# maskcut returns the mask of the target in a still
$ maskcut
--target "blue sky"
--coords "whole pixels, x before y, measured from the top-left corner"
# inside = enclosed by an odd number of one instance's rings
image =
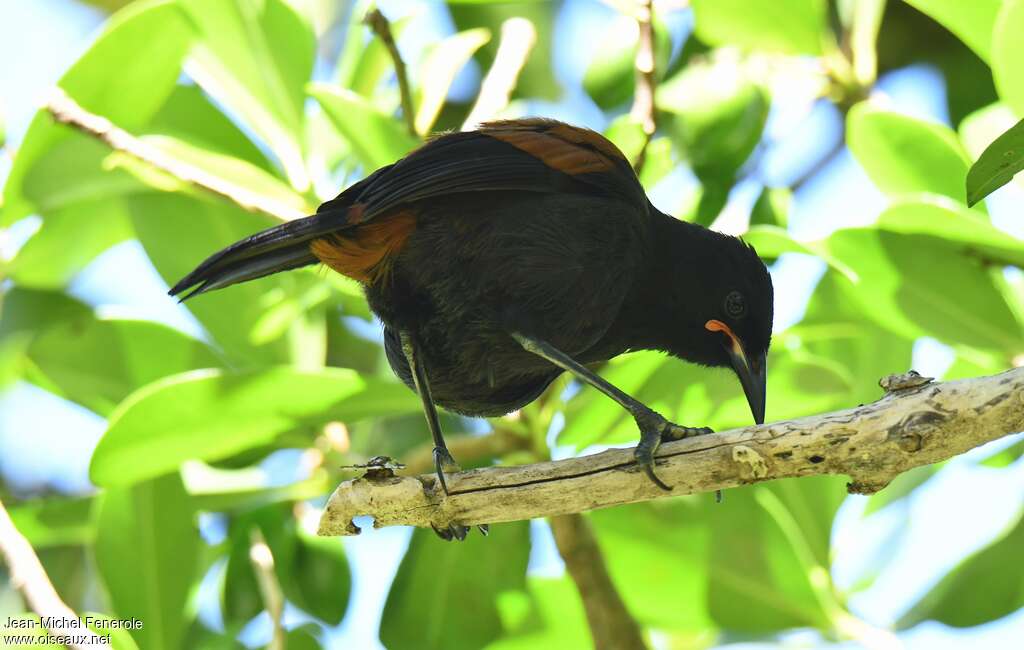
[[[849,586],[871,566],[886,558],[889,564],[881,579],[850,602],[855,613],[878,626],[890,623],[943,573],[970,552],[983,546],[1015,518],[1024,499],[1024,472],[999,472],[975,466],[973,459],[991,450],[980,450],[956,460],[905,504],[862,519],[863,497],[846,501],[833,531],[836,553],[834,577],[840,586]],[[70,0],[0,0],[0,109],[6,117],[9,139],[16,147],[42,95],[88,44],[104,15]],[[25,490],[46,484],[68,492],[87,489],[86,462],[106,423],[99,417],[31,386],[20,384],[0,394],[0,470],[11,485]],[[197,336],[202,332],[187,311],[165,296],[165,287],[136,243],[124,243],[103,254],[72,283],[71,292],[104,313],[159,320]],[[825,101],[814,104],[809,111],[777,101],[768,126],[770,144],[752,180],[735,191],[729,208],[740,213],[748,210],[763,184],[784,186],[842,135],[841,115]],[[797,193],[790,227],[798,237],[819,238],[837,227],[868,223],[886,203],[846,150]],[[613,17],[612,9],[594,0],[567,1],[556,23],[555,71],[568,87],[578,90],[556,103],[531,103],[525,109],[601,129],[606,119],[578,89],[584,68],[601,41],[584,35],[602,32]],[[349,621],[333,638],[352,647],[373,647],[382,603],[410,533],[403,529],[373,530],[365,526],[362,537],[344,540],[356,575]],[[948,124],[942,76],[935,70],[921,65],[885,75],[877,87],[895,110]],[[928,623],[900,636],[909,648],[953,648],[969,642],[984,647],[1007,647],[1024,636],[1024,612],[972,630],[954,630]],[[817,259],[786,255],[773,269],[777,298],[778,330],[797,321],[823,267]],[[390,18],[421,10],[399,44],[407,59],[454,28],[444,12],[405,0],[390,0],[380,4]],[[530,571],[546,576],[562,570],[543,522],[534,522],[535,549]],[[952,359],[947,348],[936,342],[923,341],[915,349],[914,366],[926,374],[941,374]],[[995,222],[1024,236],[1019,217],[1020,193],[1011,190],[988,203]],[[695,180],[681,170],[654,189],[652,200],[670,211]],[[470,93],[480,72],[470,67],[459,77],[452,94]],[[687,14],[679,14],[669,23],[678,45],[690,28]],[[0,248],[9,251],[31,228],[23,223]],[[245,637],[256,643],[266,631],[265,621],[254,624]],[[817,639],[796,634],[791,640],[819,646]],[[6,174],[8,161],[0,157],[0,180]]]

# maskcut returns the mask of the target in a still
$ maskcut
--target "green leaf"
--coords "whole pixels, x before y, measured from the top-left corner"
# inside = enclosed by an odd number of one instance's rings
[[[178,85],[149,122],[145,130],[147,134],[162,135],[184,141],[208,151],[240,159],[269,172],[276,171],[264,154],[209,98],[197,85]]]
[[[450,87],[457,74],[473,56],[476,51],[490,40],[491,34],[487,28],[477,28],[458,33],[446,38],[429,50],[420,66],[418,95],[419,99],[415,119],[415,130],[422,136],[427,135],[431,130],[443,106]]]
[[[271,552],[274,563],[275,573],[282,573],[280,564],[290,565],[295,540],[287,528],[287,521],[292,518],[288,509],[278,504],[243,513],[231,521],[229,533],[227,557],[221,588],[221,608],[227,627],[242,627],[262,611],[265,607],[250,555],[253,542],[253,531],[259,531]]]
[[[321,643],[319,629],[316,625],[307,623],[307,624],[289,629],[287,633],[284,646],[290,650],[319,650],[326,646]]]
[[[961,0],[905,0],[911,5],[945,27],[964,42],[986,63],[990,63],[990,55],[992,47],[993,29],[1002,0],[972,0],[968,2]]]
[[[96,41],[60,80],[59,85],[85,109],[109,119],[131,133],[143,127],[171,93],[181,72],[182,60],[193,38],[193,29],[175,2],[156,0],[134,4],[111,18]],[[47,113],[41,111],[34,118],[19,149],[4,189],[4,226],[34,212],[46,212],[38,206],[40,201],[57,202],[44,186],[34,189],[25,186],[30,175],[61,187],[62,192],[96,197],[105,183],[117,183],[101,170],[100,162],[109,150],[106,146],[53,121]],[[68,168],[69,155],[75,159],[74,173]],[[80,169],[91,169],[91,173],[84,177],[76,172]],[[134,185],[135,181],[123,174],[120,179],[127,179]],[[68,154],[54,149],[68,147]],[[109,74],[115,68],[119,74]]]
[[[647,142],[647,138],[643,131],[643,126],[637,118],[630,114],[626,113],[614,119],[608,126],[603,135],[619,148],[628,160],[634,161]]]
[[[808,477],[797,480],[790,479],[769,484],[731,490],[727,494],[728,511],[711,518],[709,606],[712,617],[720,626],[733,631],[761,634],[808,626],[824,630],[832,629],[830,617],[834,607],[829,576],[829,540],[833,517],[845,495],[844,481],[837,477]]]
[[[750,226],[764,225],[777,226],[783,228],[787,226],[793,198],[792,191],[787,188],[773,188],[765,187],[752,208],[750,219]]]
[[[847,118],[847,143],[857,160],[874,183],[884,192],[890,195],[924,192],[944,195],[961,202],[966,201],[965,184],[969,162],[955,134],[947,127],[877,108],[869,103],[863,102],[852,108]]]
[[[48,389],[65,398],[78,403],[102,415],[108,415],[118,403],[135,390],[158,379],[195,368],[219,367],[221,362],[208,346],[164,325],[147,321],[117,320],[100,320],[89,318],[59,324],[42,331],[29,346],[28,355],[41,375],[46,378]]]
[[[856,297],[857,286],[846,277],[830,269],[820,280],[808,304],[803,320],[796,326],[776,335],[774,345],[788,350],[795,356],[808,353],[819,359],[828,359],[842,369],[849,384],[848,393],[843,403],[846,407],[875,400],[883,394],[878,385],[878,378],[911,367],[913,340],[903,335],[887,331],[874,322],[861,308]]]
[[[699,496],[685,499],[664,500],[594,511],[590,519],[604,555],[608,570],[627,608],[643,626],[666,630],[703,630],[713,627],[705,604],[708,578],[707,555],[710,550],[709,513]]]
[[[197,510],[216,512],[246,510],[286,501],[291,502],[317,498],[329,492],[332,488],[327,472],[321,469],[313,472],[309,478],[294,483],[279,485],[271,481],[267,472],[257,467],[248,467],[238,470],[217,468],[198,461],[188,461],[182,465],[182,477],[187,490],[192,497]]]
[[[555,101],[562,95],[563,89],[554,75],[553,52],[556,35],[555,24],[559,3],[532,0],[525,2],[464,2],[449,4],[448,9],[458,31],[484,26],[493,34],[500,34],[503,23],[510,18],[522,18],[528,20],[535,28],[537,37],[526,63],[517,80],[513,96],[517,97]],[[498,48],[498,40],[494,39],[477,51],[476,58],[482,70],[490,69]]]
[[[28,348],[37,333],[54,324],[75,320],[92,318],[92,312],[89,307],[61,293],[54,291],[42,291],[15,286],[0,294],[0,388],[19,379],[33,381],[31,364],[27,356]]]
[[[897,233],[874,229],[850,229],[836,232],[827,241],[828,248],[835,257],[852,268],[859,278],[854,297],[865,314],[887,329],[902,336],[933,336],[947,343],[962,343],[974,346],[1011,350],[1018,349],[1021,338],[1019,327],[985,267],[964,254],[962,246],[931,235]]]
[[[270,205],[274,214],[291,218],[299,218],[313,212],[314,206],[309,205],[303,196],[297,193],[271,173],[233,155],[214,152],[170,136],[155,135],[143,137],[143,141],[161,151],[168,160],[194,167],[215,179],[221,184],[229,186],[237,194],[250,196]],[[133,157],[114,152],[110,165],[117,167],[124,166],[142,181],[160,190],[192,193],[196,191],[194,186],[173,176],[157,170]]]
[[[333,420],[349,421],[415,411],[420,407],[416,395],[401,384],[363,377],[350,370],[326,369],[316,372],[301,372],[285,366],[265,370],[231,373],[212,369],[181,374],[152,383],[125,400],[111,416],[109,427],[93,455],[89,474],[95,484],[103,486],[123,486],[175,470],[187,459],[218,460],[247,449],[270,443],[279,435],[300,427],[312,428]]]
[[[820,54],[826,34],[827,5],[823,0],[692,0],[695,22],[695,34],[702,41],[711,46],[737,46],[749,50],[763,50],[791,54]]]
[[[642,169],[638,173],[639,179],[644,187],[649,190],[657,183],[670,174],[676,168],[676,162],[673,152],[672,141],[667,137],[655,137],[648,144]]]
[[[150,192],[127,200],[135,231],[153,265],[167,284],[172,286],[212,253],[256,232],[274,225],[274,221],[265,216],[247,212],[233,205],[215,198],[201,199],[179,194]],[[211,336],[215,345],[224,351],[231,360],[242,367],[287,361],[290,357],[285,340],[275,341],[265,345],[253,345],[249,339],[249,333],[262,314],[261,299],[268,291],[288,286],[296,281],[289,273],[248,282],[188,301],[185,305],[197,318]]]
[[[523,589],[530,547],[528,525],[525,521],[492,526],[487,539],[473,530],[464,542],[456,544],[440,540],[431,530],[416,529],[390,590],[381,621],[380,640],[390,650],[455,650],[479,648],[502,636],[502,626],[496,601],[502,592]]]
[[[972,206],[996,190],[1009,182],[1019,172],[1024,169],[1024,121],[1023,119],[995,140],[982,154],[976,163],[970,168],[967,178],[967,193],[968,205]]]
[[[656,94],[657,108],[672,114],[668,126],[670,134],[700,180],[726,181],[729,187],[736,172],[748,158],[760,140],[769,110],[769,100],[764,90],[749,79],[746,73],[739,65],[729,62],[689,65],[680,73],[660,86]]]
[[[262,139],[278,158],[291,185],[302,193],[311,186],[303,160],[305,86],[312,74],[316,43],[311,25],[289,5],[281,0],[227,0],[220,2],[201,0],[181,0],[181,4],[195,23],[199,42],[189,56],[189,73],[205,91],[236,114]]]
[[[321,83],[311,83],[308,89],[309,94],[319,102],[334,125],[352,147],[365,171],[369,172],[395,161],[405,155],[419,144],[397,120],[378,111],[369,101],[352,91]]]
[[[83,497],[63,498],[49,497],[23,502],[9,509],[9,513],[17,529],[30,543],[36,549],[61,546],[75,546],[91,544],[96,534],[96,530],[91,517],[93,502],[93,497]]]
[[[361,20],[351,20],[348,24],[335,71],[335,78],[338,85],[356,92],[367,98],[371,98],[381,81],[388,75],[394,75],[394,67],[386,47]],[[356,0],[349,11],[352,17],[364,17],[375,5],[375,0]],[[391,22],[391,31],[396,42],[400,39],[404,30],[409,24],[409,18],[402,18]]]
[[[598,48],[584,74],[583,88],[599,107],[606,109],[616,108],[629,102],[633,96],[635,69],[635,58],[638,45],[639,33],[635,17],[619,14],[598,37],[603,46]],[[664,75],[672,49],[671,38],[662,21],[655,20],[654,30],[655,72],[659,78]]]
[[[200,541],[189,499],[176,473],[129,487],[109,490],[102,495],[97,518],[98,535],[94,548],[97,566],[118,618],[136,617],[145,623],[141,629],[132,632],[139,647],[156,650],[179,648],[189,622],[185,612],[197,565]]]
[[[489,650],[535,650],[539,648],[585,648],[593,642],[586,617],[577,589],[569,577],[565,576],[559,579],[531,577],[527,581],[528,595],[517,591],[504,592],[498,596],[498,608],[506,635],[485,646]]]
[[[1024,266],[1024,240],[1018,239],[995,227],[975,211],[964,208],[962,204],[939,196],[921,196],[913,200],[896,201],[878,217],[877,227],[885,231],[906,234],[916,234],[936,236],[960,248],[960,254],[967,257],[979,257],[991,264]]]
[[[754,247],[762,258],[772,260],[785,253],[797,253],[818,256],[831,267],[851,280],[856,280],[856,275],[854,271],[830,254],[826,247],[819,242],[802,242],[795,239],[783,227],[768,225],[752,225],[742,236],[743,240]]]
[[[93,315],[91,308],[75,299],[60,292],[31,289],[20,287],[14,287],[0,294],[3,300],[0,311],[0,335],[5,338],[19,332],[28,332],[33,334],[52,325],[69,321],[89,318]]]
[[[1004,0],[999,11],[994,29],[992,45],[992,70],[995,84],[1001,98],[1012,107],[1018,118],[1024,117],[1024,77],[1021,73],[1020,63],[1024,58],[1024,41],[1020,37],[1024,30],[1024,0]]]
[[[955,627],[971,627],[999,619],[1016,611],[1024,605],[1024,571],[1019,561],[1020,549],[1024,547],[1024,518],[1020,518],[1000,539],[966,559],[948,574],[910,609],[896,624],[898,629],[905,629],[925,620],[933,620]]]
[[[4,270],[6,275],[23,287],[54,289],[65,287],[75,275],[97,256],[115,244],[133,236],[131,223],[121,201],[107,198],[86,201],[50,208],[38,231],[22,247]]]
[[[332,626],[340,624],[348,606],[351,584],[351,574],[341,539],[318,537],[296,525],[297,542],[291,564],[282,568],[289,579],[284,583],[286,597],[300,608]]]

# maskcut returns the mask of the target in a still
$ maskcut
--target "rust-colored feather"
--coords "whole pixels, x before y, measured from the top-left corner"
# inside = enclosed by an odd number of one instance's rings
[[[333,270],[363,283],[372,284],[386,276],[394,257],[401,249],[417,224],[415,213],[407,210],[381,216],[364,224],[313,240],[310,249],[314,256]]]
[[[540,119],[488,123],[480,131],[491,137],[508,143],[537,158],[550,167],[571,175],[612,171],[617,161],[626,162],[625,157],[610,141],[591,131],[556,122]]]

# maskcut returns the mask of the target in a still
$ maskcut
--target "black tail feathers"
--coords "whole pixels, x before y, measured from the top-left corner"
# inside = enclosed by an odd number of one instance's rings
[[[181,301],[203,293],[278,272],[297,268],[317,263],[317,259],[310,251],[310,241],[321,235],[344,227],[346,221],[336,213],[327,212],[282,224],[258,233],[237,242],[212,255],[170,289],[169,294],[173,296],[181,296]]]

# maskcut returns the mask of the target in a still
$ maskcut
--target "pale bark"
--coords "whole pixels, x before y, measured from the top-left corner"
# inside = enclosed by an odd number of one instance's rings
[[[320,522],[320,535],[359,534],[351,519],[359,515],[372,515],[376,526],[405,525],[444,528],[453,523],[467,525],[504,522],[575,513],[615,505],[720,489],[781,478],[828,474],[849,475],[851,493],[870,493],[882,489],[897,475],[915,467],[946,460],[992,440],[1024,430],[1024,367],[993,376],[915,386],[899,381],[887,381],[890,390],[878,401],[846,410],[729,431],[663,444],[657,454],[657,474],[674,489],[668,493],[653,485],[634,463],[631,449],[615,449],[588,456],[521,466],[482,468],[447,476],[450,494],[445,497],[432,474],[400,478],[385,470],[342,483],[331,497]]]

